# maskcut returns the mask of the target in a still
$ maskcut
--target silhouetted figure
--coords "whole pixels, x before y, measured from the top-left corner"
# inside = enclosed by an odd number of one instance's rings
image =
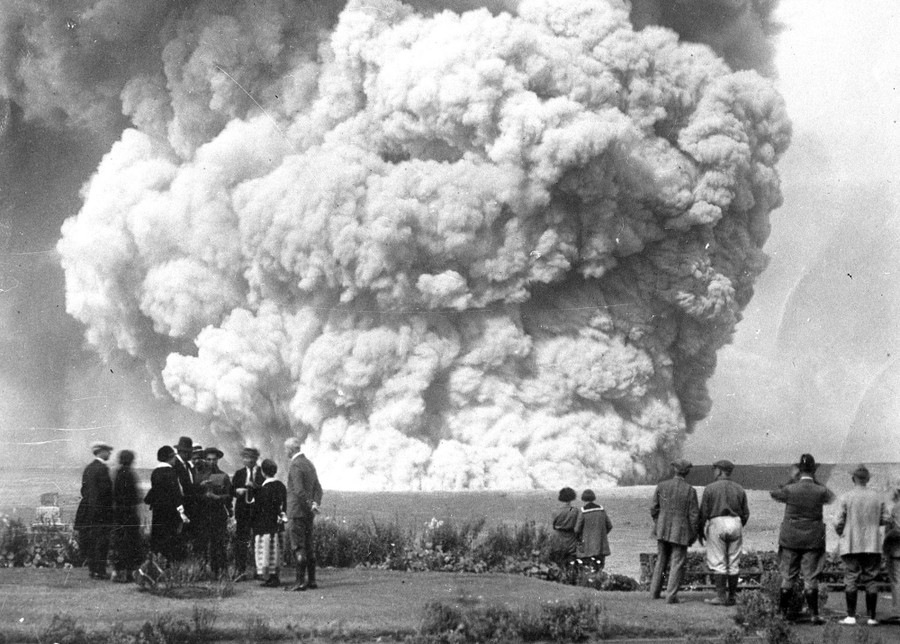
[[[79,534],[79,545],[86,559],[91,579],[109,579],[106,569],[110,534],[114,522],[112,481],[106,462],[110,456],[113,447],[104,442],[96,442],[90,445],[95,458],[85,469],[83,473],[81,491],[81,501],[77,510],[74,525]]]
[[[119,466],[113,482],[113,501],[115,521],[111,539],[112,560],[115,571],[114,581],[127,582],[134,580],[134,573],[144,560],[141,541],[141,528],[138,507],[141,502],[137,477],[132,467],[135,456],[134,451],[122,450],[118,456]]]

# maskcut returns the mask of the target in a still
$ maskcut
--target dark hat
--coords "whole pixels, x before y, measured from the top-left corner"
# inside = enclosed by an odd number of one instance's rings
[[[730,461],[724,459],[714,462],[712,467],[719,469],[728,474],[732,473],[734,469],[734,464]]]
[[[681,475],[685,475],[691,470],[693,466],[691,462],[685,459],[677,459],[671,462],[671,465],[674,469],[677,474]]]
[[[176,450],[183,451],[193,451],[193,443],[190,437],[183,436],[179,438],[178,443],[174,446]]]
[[[90,448],[94,454],[102,450],[112,451],[113,447],[109,443],[102,441],[96,441],[91,443]]]
[[[165,462],[172,458],[175,454],[175,451],[172,446],[164,445],[157,450],[157,460],[160,462]]]
[[[194,444],[192,448],[192,453],[195,454],[201,453],[201,455],[204,451],[204,448],[199,444]]]
[[[213,454],[219,459],[223,457],[224,453],[216,447],[208,447],[203,451],[205,456]]]
[[[568,502],[572,501],[576,499],[576,493],[573,488],[568,487],[564,487],[559,491],[558,500],[562,502]]]
[[[592,502],[596,500],[596,494],[590,489],[585,489],[582,493],[581,500],[585,502]]]
[[[868,482],[870,478],[870,473],[866,466],[860,463],[856,468],[852,474],[853,477],[859,480],[864,482]]]
[[[260,454],[259,450],[257,448],[249,446],[245,446],[241,451],[241,456],[243,457],[258,458]]]
[[[801,472],[810,473],[814,473],[818,466],[815,461],[814,457],[810,454],[806,453],[801,455],[799,462],[796,465]]]

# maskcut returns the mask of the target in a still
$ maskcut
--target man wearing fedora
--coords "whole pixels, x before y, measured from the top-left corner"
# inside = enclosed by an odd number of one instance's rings
[[[666,591],[666,602],[672,604],[678,603],[677,594],[682,580],[688,547],[697,539],[699,520],[699,506],[696,490],[684,480],[692,468],[692,464],[682,458],[670,463],[674,472],[673,477],[658,484],[655,491],[651,514],[654,521],[654,535],[657,539],[658,554],[650,586],[651,599],[659,599],[661,591],[663,576],[668,568],[668,583]]]
[[[853,489],[840,497],[840,506],[835,529],[840,538],[839,549],[845,569],[845,598],[848,616],[840,623],[847,624],[856,624],[857,593],[861,586],[866,592],[867,625],[878,625],[876,617],[878,585],[876,580],[881,564],[881,537],[879,527],[890,523],[890,514],[880,494],[867,487],[870,477],[869,469],[860,464],[852,473]]]
[[[205,468],[199,485],[204,492],[201,501],[202,530],[198,536],[199,550],[207,558],[212,574],[217,575],[226,568],[227,556],[227,524],[231,514],[232,486],[229,477],[218,466],[218,462],[225,454],[216,447],[207,447],[204,451]]]
[[[110,579],[106,569],[110,535],[114,521],[113,496],[113,487],[107,462],[112,452],[112,446],[105,442],[100,441],[90,444],[94,459],[83,471],[81,491],[81,500],[76,512],[74,527],[79,532],[79,545],[87,561],[90,575],[94,579]]]
[[[256,492],[264,482],[265,476],[258,464],[259,451],[256,447],[246,446],[241,450],[241,458],[243,462],[243,467],[235,472],[232,478],[232,493],[234,500],[235,535],[234,540],[234,559],[235,571],[239,575],[238,580],[243,581],[251,577],[244,575],[250,558],[249,554],[252,540],[252,527],[253,511]]]
[[[192,462],[193,450],[193,442],[190,437],[182,436],[174,447],[176,452],[174,466],[183,495],[183,506],[186,514],[190,520],[182,529],[181,538],[185,543],[193,549],[199,548],[198,543],[202,535],[201,524],[199,520],[200,508],[200,497],[202,493],[199,487],[198,475]]]
[[[812,623],[819,624],[824,622],[819,613],[819,579],[824,567],[826,547],[826,532],[823,517],[823,506],[834,501],[835,496],[829,489],[815,480],[816,463],[812,454],[803,454],[795,466],[796,474],[790,482],[769,493],[773,499],[786,505],[779,535],[779,565],[781,580],[779,600],[779,610],[783,617],[789,618],[791,600],[798,577],[802,574],[804,585],[804,593]]]
[[[301,451],[302,441],[295,437],[289,437],[284,444],[285,450],[290,460],[287,487],[287,514],[289,525],[290,541],[296,567],[296,582],[289,590],[300,591],[317,588],[313,525],[315,516],[319,511],[323,491],[319,482],[315,467]]]
[[[700,516],[699,539],[702,545],[705,534],[707,563],[713,574],[717,597],[704,601],[713,605],[734,605],[738,581],[739,562],[742,546],[742,529],[746,524],[749,517],[749,511],[746,493],[741,485],[730,479],[735,465],[727,460],[719,460],[713,464],[715,480],[705,487],[700,504]]]

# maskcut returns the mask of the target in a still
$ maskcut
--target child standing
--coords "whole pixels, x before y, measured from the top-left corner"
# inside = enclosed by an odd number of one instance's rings
[[[254,507],[251,526],[254,537],[256,570],[259,578],[267,577],[265,581],[260,585],[264,587],[276,587],[280,586],[279,569],[283,551],[283,534],[286,521],[286,486],[276,479],[277,465],[271,459],[264,459],[260,469],[266,478],[255,495]]]
[[[585,502],[577,518],[575,529],[575,534],[581,545],[581,555],[585,558],[594,560],[594,569],[602,570],[605,565],[605,558],[611,554],[607,535],[612,529],[612,524],[603,507],[595,503],[596,495],[591,489],[585,489],[581,496],[581,500]]]

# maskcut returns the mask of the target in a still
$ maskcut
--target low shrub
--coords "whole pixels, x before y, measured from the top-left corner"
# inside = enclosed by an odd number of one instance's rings
[[[178,619],[168,615],[159,615],[154,620],[145,622],[136,635],[134,640],[135,644],[192,644],[203,640],[192,628],[190,623],[182,619]]]
[[[585,599],[574,602],[554,602],[543,605],[538,611],[516,610],[498,605],[477,606],[468,608],[459,608],[440,601],[429,602],[424,609],[419,631],[420,637],[429,642],[455,643],[472,642],[546,641],[571,642],[580,641],[590,638],[603,638],[607,633],[607,621],[602,606]]]
[[[88,636],[85,630],[78,622],[76,617],[66,614],[54,614],[51,619],[51,623],[40,633],[39,640],[42,642],[53,642],[59,644],[90,644],[91,640]]]
[[[230,570],[217,576],[212,574],[203,562],[191,557],[183,561],[169,562],[150,560],[144,563],[139,570],[139,590],[158,596],[179,599],[225,598],[235,595],[234,580],[235,572]]]
[[[269,621],[260,616],[255,616],[245,621],[242,641],[248,644],[265,641],[276,641],[282,639],[281,634],[270,626]]]

